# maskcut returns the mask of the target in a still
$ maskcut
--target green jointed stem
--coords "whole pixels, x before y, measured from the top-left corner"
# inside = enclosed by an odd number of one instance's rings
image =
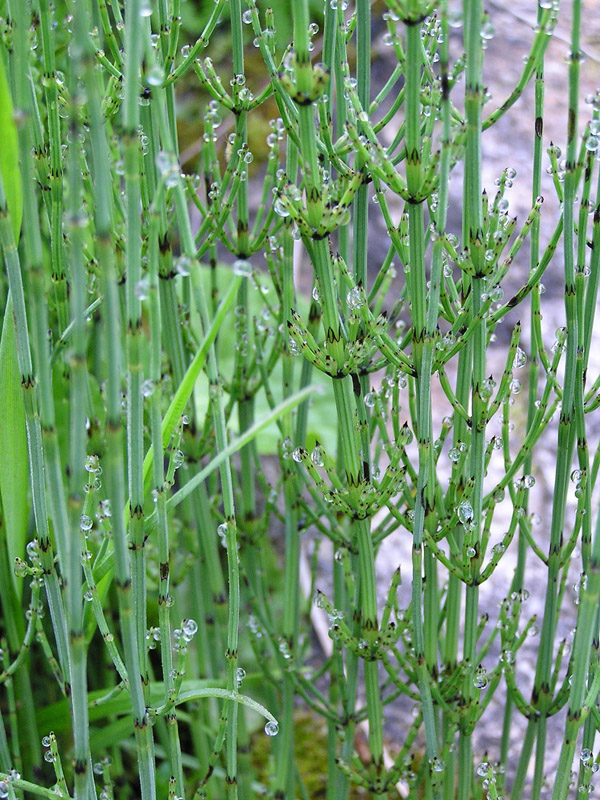
[[[300,101],[312,91],[313,72],[308,49],[308,4],[304,0],[294,5],[295,87],[300,102],[298,110],[300,126],[301,153],[305,167],[304,187],[306,198],[306,216],[309,226],[318,227],[325,203],[320,186],[313,107]],[[323,323],[326,334],[327,351],[335,364],[342,365],[344,357],[343,334],[337,306],[337,294],[333,280],[333,265],[326,239],[317,239],[307,245],[322,295]],[[361,451],[355,435],[351,379],[347,377],[333,382],[333,391],[340,427],[340,454],[345,471],[350,503],[356,503],[363,479]],[[360,581],[360,618],[361,634],[369,644],[377,637],[377,602],[375,588],[373,547],[368,519],[357,519],[351,525],[351,538],[358,549]],[[369,736],[375,795],[381,794],[378,787],[383,774],[382,707],[376,661],[365,661],[365,682],[368,701]]]
[[[107,139],[101,112],[98,86],[93,74],[85,73],[84,77],[90,112],[90,136],[95,179],[93,185],[95,204],[95,232],[96,256],[101,277],[101,287],[104,298],[103,313],[103,343],[107,367],[106,382],[106,406],[107,412],[105,469],[107,494],[112,508],[117,510],[125,507],[123,445],[123,428],[121,418],[121,379],[122,371],[120,306],[117,286],[112,238],[113,211],[112,192]],[[112,518],[115,570],[115,583],[118,596],[122,638],[132,704],[141,794],[143,800],[154,800],[156,793],[152,735],[143,692],[140,654],[137,642],[135,613],[143,613],[139,606],[141,598],[133,598],[128,536],[123,515],[117,512]],[[137,75],[129,81],[137,84]],[[138,469],[142,469],[141,453]],[[138,18],[129,21],[135,26]],[[145,634],[143,644],[145,651]]]
[[[143,461],[143,399],[141,387],[143,380],[141,347],[143,341],[140,297],[142,233],[141,226],[140,148],[138,128],[140,120],[140,79],[142,55],[142,44],[147,33],[147,21],[140,13],[140,1],[136,0],[125,7],[124,96],[122,113],[123,125],[123,137],[122,141],[125,184],[126,232],[125,255],[126,288],[127,428],[128,481],[129,497],[129,536],[131,543],[132,589],[136,602],[134,618],[137,632],[137,647],[144,683],[147,683],[145,634],[146,630],[146,591],[143,525],[144,509],[144,491],[141,465]]]
[[[298,495],[300,491],[300,483],[295,465],[289,458],[282,460],[282,474],[285,508],[285,590],[282,635],[290,657],[295,658],[298,642],[300,598],[299,574],[300,546],[298,531]],[[295,686],[292,675],[284,672],[281,723],[281,739],[279,743],[279,758],[275,779],[275,791],[285,797],[294,795],[295,778],[293,769],[294,751],[294,700]],[[291,321],[291,313],[296,304],[293,277],[294,241],[290,230],[286,228],[283,243],[283,272],[282,279],[284,332]],[[283,357],[282,372],[284,399],[293,393],[294,361],[288,341]],[[293,142],[287,141],[286,173],[289,179],[295,181],[298,168],[298,152]],[[282,418],[281,429],[284,442],[293,442],[294,430],[292,413]],[[302,439],[297,444],[305,444]]]
[[[72,650],[71,682],[74,746],[75,798],[87,798],[93,789],[93,780],[90,768],[91,763],[87,693],[87,654],[83,620],[82,569],[80,551],[80,529],[84,505],[83,493],[86,482],[85,460],[87,434],[85,401],[89,393],[87,374],[87,340],[85,310],[87,295],[87,284],[82,255],[83,233],[85,221],[81,214],[83,184],[81,172],[82,153],[79,145],[81,130],[77,116],[85,96],[79,84],[82,71],[93,69],[89,40],[89,27],[87,14],[81,13],[74,17],[75,35],[73,55],[68,83],[72,102],[70,123],[71,139],[67,157],[69,261],[69,284],[70,316],[73,322],[73,329],[69,363],[71,388],[70,393],[69,485],[68,508],[70,526],[67,595],[67,605],[70,622],[70,643]],[[88,555],[86,547],[83,553],[85,559]]]
[[[431,319],[426,306],[426,278],[423,241],[425,225],[422,202],[415,201],[421,190],[422,176],[422,146],[420,128],[420,98],[422,63],[422,49],[419,27],[409,23],[406,28],[406,83],[405,92],[406,114],[406,171],[408,192],[415,200],[408,205],[409,239],[409,268],[407,277],[410,287],[414,363],[416,371],[417,410],[416,421],[419,461],[413,530],[412,573],[412,603],[413,635],[419,690],[422,698],[427,754],[431,764],[438,755],[437,733],[430,687],[430,675],[437,672],[437,647],[428,634],[426,643],[422,606],[423,598],[423,531],[435,526],[433,519],[433,495],[435,486],[432,441],[431,380],[433,336],[435,329],[431,330]],[[436,591],[435,566],[428,553],[425,560],[425,577],[427,586],[425,600],[425,617],[428,624],[436,621],[430,617],[437,602]],[[441,262],[437,262],[432,306],[437,310],[437,294],[439,290],[439,269]]]
[[[565,310],[567,330],[565,374],[558,436],[557,458],[552,513],[550,548],[548,558],[548,587],[534,690],[539,689],[542,715],[538,727],[545,727],[545,712],[549,701],[548,688],[551,653],[556,626],[557,605],[554,584],[558,567],[556,550],[560,548],[565,520],[565,506],[574,442],[574,424],[577,408],[582,405],[583,383],[576,378],[581,376],[577,345],[581,345],[576,305],[577,295],[575,268],[574,214],[577,183],[578,104],[579,100],[581,13],[582,5],[581,0],[574,0],[573,9],[569,66],[569,84],[566,163],[564,185],[564,246]],[[553,800],[566,800],[569,790],[570,771],[577,739],[590,657],[590,648],[596,620],[595,610],[600,586],[598,568],[600,553],[600,541],[597,528],[587,576],[587,586],[584,590],[579,611],[573,658],[574,668],[570,692],[566,727],[552,796]],[[584,432],[578,429],[579,442]]]
[[[471,285],[473,317],[478,313],[484,288],[484,239],[481,199],[481,110],[483,98],[481,29],[483,11],[482,2],[463,3],[466,63],[465,103],[466,133],[463,234],[468,247],[474,275]],[[472,363],[468,364],[466,355],[464,367],[470,372],[472,418],[469,475],[474,484],[470,514],[464,533],[464,546],[475,553],[475,558],[470,558],[470,570],[476,569],[482,516],[485,440],[485,402],[482,395],[482,387],[485,376],[486,325],[483,320],[475,330],[471,344]],[[473,670],[478,666],[475,661],[478,615],[478,588],[476,584],[466,586],[463,658],[468,666],[463,691],[467,703],[472,700],[477,689],[473,685]],[[469,798],[473,779],[471,739],[473,720],[466,714],[460,725],[458,783],[460,800]]]
[[[543,140],[544,80],[544,68],[543,55],[536,64],[535,79],[535,122],[534,126],[532,199],[534,203],[541,191]],[[536,408],[535,402],[538,394],[539,372],[539,350],[542,343],[537,334],[541,317],[539,291],[532,294],[531,309],[531,363],[528,379],[529,400],[527,414],[527,428],[530,432],[534,423]],[[526,736],[524,737],[515,778],[513,792],[521,792],[525,777],[525,770],[530,758],[534,729],[532,722],[528,722]],[[524,534],[520,531],[518,541],[518,560],[510,590],[517,591],[523,590],[527,544]],[[513,706],[513,702],[509,692],[507,695],[501,749],[501,759],[507,761]],[[530,272],[534,271],[539,263],[540,247],[540,217],[532,225],[530,245]],[[533,458],[531,452],[524,463],[524,474],[532,474]],[[538,21],[544,11],[538,8]]]

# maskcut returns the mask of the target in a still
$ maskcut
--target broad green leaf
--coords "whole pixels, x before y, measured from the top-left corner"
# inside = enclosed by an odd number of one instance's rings
[[[13,107],[3,59],[0,53],[0,131],[2,131],[2,144],[0,148],[0,166],[15,242],[18,242],[21,227],[22,213],[22,199],[21,180],[19,166],[19,149],[17,129],[14,118]]]
[[[218,698],[235,701],[250,708],[270,722],[276,722],[275,717],[260,703],[248,696],[214,685],[218,681],[201,680],[183,680],[180,693],[174,703],[178,706],[189,701],[193,701],[205,698]],[[90,724],[117,715],[131,716],[132,710],[130,695],[124,690],[105,702],[97,702],[110,693],[110,689],[92,691],[88,695]],[[36,716],[40,730],[53,730],[57,735],[69,732],[71,724],[69,704],[65,698],[39,710]],[[150,685],[150,705],[160,710],[165,694],[164,682],[155,682]]]
[[[236,277],[232,282],[218,308],[212,323],[203,340],[171,402],[162,423],[162,443],[165,448],[192,394],[194,387],[204,365],[210,346],[215,340],[227,312],[235,299],[242,277]],[[143,467],[145,488],[149,488],[153,458],[153,448],[151,445],[145,458]]]
[[[105,702],[98,702],[103,698],[107,696],[111,690],[110,688],[95,690],[88,693],[89,713],[90,724],[116,715],[132,715],[131,701],[129,693],[125,690],[115,695]],[[58,701],[37,710],[36,715],[38,726],[41,731],[46,731],[51,729],[58,735],[71,731],[70,705],[68,700],[64,698]],[[197,679],[183,680],[181,692],[188,692],[213,687],[224,682]],[[150,705],[157,706],[163,702],[165,691],[163,682],[153,682],[150,686]]]
[[[2,468],[0,472],[0,492],[6,531],[7,552],[10,566],[18,555],[22,559],[24,555],[28,516],[28,457],[25,427],[25,417],[20,372],[18,367],[11,297],[9,295],[5,311],[0,342],[0,387],[2,387],[2,413],[0,413],[0,451],[2,455]],[[20,599],[23,582],[12,575],[14,586]]]

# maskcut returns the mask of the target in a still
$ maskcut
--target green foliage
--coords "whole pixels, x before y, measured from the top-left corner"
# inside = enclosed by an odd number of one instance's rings
[[[24,557],[29,513],[29,502],[27,489],[28,471],[28,459],[25,429],[25,418],[21,386],[21,378],[18,367],[15,344],[15,334],[12,316],[12,303],[9,295],[5,313],[0,344],[0,382],[3,388],[3,409],[0,418],[0,446],[3,457],[3,468],[0,472],[0,495],[2,502],[3,525],[2,530],[2,547],[6,548],[4,558],[8,560],[8,564],[13,564],[15,557]],[[9,582],[2,581],[3,589],[8,593],[14,588],[20,598],[22,586],[12,575]],[[12,604],[4,597],[3,604],[10,608]]]
[[[3,133],[2,147],[0,151],[0,169],[2,176],[7,203],[12,225],[14,240],[18,242],[21,227],[22,213],[22,201],[21,180],[18,155],[19,151],[17,127],[15,120],[12,100],[5,70],[4,59],[4,51],[0,55],[0,128]]]
[[[482,63],[492,30],[481,0],[453,4],[418,0],[179,3],[173,0],[0,3],[0,237],[4,315],[0,345],[0,501],[0,797],[142,798],[336,800],[406,796],[440,800],[543,798],[547,770],[552,770],[552,800],[588,796],[598,763],[600,540],[596,499],[600,454],[596,420],[600,396],[593,337],[600,272],[599,160],[600,99],[590,96],[591,119],[579,125],[581,1],[572,3],[565,153],[544,139],[544,67],[559,4],[540,0],[534,34],[512,93],[496,107],[484,94]],[[485,191],[482,134],[507,116],[532,83],[535,115],[530,186],[520,175],[519,196],[531,198],[524,219],[508,215],[515,169],[496,163],[496,189]],[[558,258],[562,263],[561,326],[549,342],[542,320]],[[555,217],[543,207],[542,188],[556,194]],[[560,640],[561,627],[575,625],[572,644]],[[548,505],[546,526],[538,529],[538,506]],[[568,585],[575,580],[577,604],[569,609]],[[490,609],[481,586],[502,602]],[[451,193],[461,172],[462,199]]]

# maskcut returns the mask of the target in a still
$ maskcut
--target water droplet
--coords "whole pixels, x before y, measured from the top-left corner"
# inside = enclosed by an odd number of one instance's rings
[[[141,0],[139,7],[139,15],[144,18],[152,16],[152,4],[151,0]]]
[[[460,456],[461,454],[459,449],[455,447],[452,447],[448,453],[448,457],[452,462],[456,463],[460,460]]]
[[[182,623],[182,634],[183,638],[186,642],[190,642],[198,631],[198,625],[196,621],[192,619],[184,619]]]
[[[236,671],[236,682],[238,689],[246,676],[246,671],[242,667],[238,667]]]
[[[0,798],[4,798],[8,797],[9,789],[9,783],[3,780],[1,781],[0,782]]]
[[[155,386],[153,380],[149,379],[143,381],[141,385],[141,392],[142,396],[146,398],[151,397],[154,392]]]
[[[366,302],[364,295],[360,287],[356,286],[349,291],[346,297],[346,301],[349,308],[353,310],[357,310],[364,306]]]
[[[137,298],[141,301],[145,300],[149,297],[150,285],[148,279],[144,278],[137,283],[135,287],[135,294]]]
[[[57,758],[55,754],[50,750],[46,750],[44,754],[44,760],[49,763],[52,763],[56,762]]]
[[[583,748],[581,751],[580,758],[581,762],[585,765],[587,765],[591,760],[593,756],[592,752],[591,750],[587,748]]]
[[[410,445],[413,439],[413,433],[406,423],[401,429],[398,436],[397,440],[397,444],[402,447]]]
[[[157,64],[153,64],[150,68],[146,74],[146,85],[156,87],[161,86],[164,81],[164,70]]]
[[[450,9],[448,12],[448,23],[450,27],[457,28],[461,27],[463,23],[462,11],[459,9]]]
[[[104,774],[103,773],[103,767],[102,763],[98,762],[95,762],[93,766],[93,770],[95,774],[100,775]]]
[[[251,24],[252,20],[252,13],[250,9],[246,9],[242,15],[242,21],[246,24]]]
[[[281,217],[285,218],[289,216],[289,211],[281,197],[279,197],[274,200],[273,208],[276,214]]]
[[[288,343],[288,353],[292,356],[297,356],[302,353],[302,349],[295,339],[289,336]]]
[[[586,149],[590,152],[596,152],[598,149],[600,144],[600,140],[597,136],[591,135],[586,139]]]
[[[519,347],[517,347],[513,363],[513,368],[516,369],[523,368],[527,361],[527,357],[525,352]]]
[[[269,720],[265,725],[264,730],[265,734],[270,737],[276,736],[279,731],[279,726],[277,721],[273,720]]]
[[[324,463],[323,460],[323,449],[320,445],[316,445],[311,454],[311,460],[314,465],[318,467],[322,467]]]
[[[496,385],[496,382],[492,378],[488,378],[482,382],[480,390],[480,394],[483,399],[487,399],[491,396]]]
[[[89,589],[85,591],[84,596],[84,600],[87,602],[91,602],[93,598],[93,592]]]
[[[364,396],[364,400],[365,406],[369,408],[373,408],[375,405],[375,400],[376,396],[374,392],[369,392]]]
[[[292,455],[292,459],[297,463],[302,463],[306,455],[306,451],[303,447],[298,447],[293,450]]]
[[[490,20],[486,20],[483,24],[480,30],[480,35],[483,40],[488,40],[494,37],[495,29],[493,25]]]
[[[98,472],[100,468],[99,461],[99,457],[93,454],[86,456],[84,467],[87,471],[94,474]]]
[[[473,683],[474,687],[480,690],[484,689],[488,685],[487,672],[484,668],[478,668],[475,673],[473,679]]]
[[[252,267],[249,261],[242,259],[238,259],[234,262],[232,270],[234,275],[242,277],[250,277],[252,274]]]
[[[177,160],[173,153],[162,150],[157,153],[155,161],[157,169],[164,179],[166,188],[173,188],[177,183],[179,175],[179,165]]]
[[[431,767],[432,772],[438,773],[442,773],[444,770],[444,764],[442,760],[436,757],[434,757],[429,759],[430,769]]]
[[[227,547],[226,539],[228,528],[227,523],[222,523],[217,527],[217,532],[223,546],[223,547]]]
[[[191,272],[192,262],[189,256],[183,254],[176,260],[175,264],[175,268],[178,274],[184,277],[189,276]]]
[[[84,532],[91,530],[93,523],[92,519],[86,515],[81,515],[80,520],[80,529]]]
[[[474,512],[471,504],[467,501],[462,501],[459,505],[457,509],[457,515],[460,522],[465,526],[470,525],[473,521],[474,516]]]
[[[37,539],[35,539],[27,543],[26,550],[28,558],[33,562],[38,560],[38,551],[39,547]]]

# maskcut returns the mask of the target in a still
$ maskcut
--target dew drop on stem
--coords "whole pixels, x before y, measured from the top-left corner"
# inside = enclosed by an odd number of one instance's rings
[[[139,280],[135,287],[135,294],[138,300],[142,301],[147,299],[149,295],[150,287],[149,281],[146,278]]]
[[[146,75],[146,82],[148,86],[156,87],[161,86],[164,81],[164,73],[162,69],[158,64],[154,64],[148,71]]]
[[[527,361],[527,357],[525,352],[519,347],[517,347],[513,363],[513,369],[519,369],[524,367]]]
[[[241,277],[250,277],[252,274],[252,268],[250,262],[244,259],[238,259],[234,262],[232,270],[235,275]]]
[[[457,509],[457,515],[460,522],[464,525],[470,525],[473,521],[474,514],[473,509],[471,505],[468,501],[462,501],[459,505]]]
[[[80,528],[84,533],[92,529],[93,522],[89,516],[85,515],[81,515],[80,520]]]
[[[146,379],[141,385],[141,392],[142,396],[146,398],[151,397],[154,392],[154,381],[150,379]]]
[[[272,737],[277,735],[279,731],[279,726],[277,721],[273,720],[269,720],[265,725],[264,730],[266,735]]]
[[[323,449],[320,445],[316,445],[311,454],[311,460],[314,465],[318,467],[322,467],[324,463],[323,460]]]

